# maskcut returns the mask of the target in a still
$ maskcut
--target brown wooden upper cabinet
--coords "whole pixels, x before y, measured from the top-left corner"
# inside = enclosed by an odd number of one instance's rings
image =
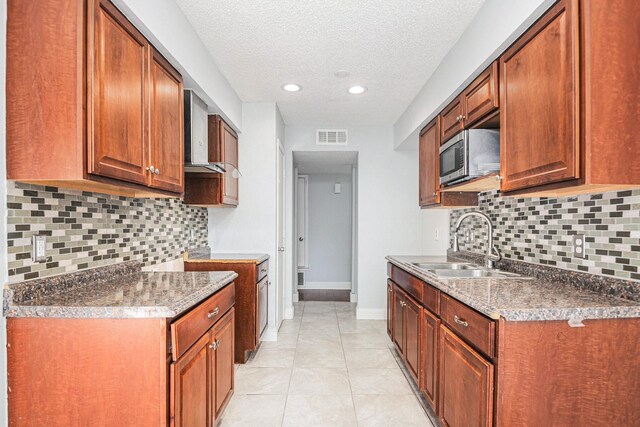
[[[227,172],[221,174],[215,173],[187,173],[186,178],[184,200],[186,204],[215,207],[238,207],[239,179],[236,173],[239,168],[238,163],[238,137],[235,131],[218,115],[209,115],[208,120],[208,132],[209,162],[217,162],[222,164]]]
[[[499,95],[498,64],[496,60],[484,71],[454,100],[440,113],[441,120],[440,131],[441,143],[443,143],[463,130],[472,126],[496,110],[499,106]]]
[[[579,121],[579,73],[577,0],[561,0],[503,54],[500,60],[501,72],[501,108],[500,112],[501,134],[501,188],[504,192],[580,178]]]
[[[439,179],[439,159],[440,137],[439,133],[440,117],[438,116],[423,129],[420,134],[419,145],[419,203],[420,207],[424,207],[436,204],[440,202],[439,191],[440,186]]]
[[[624,0],[611,7],[609,3],[585,0],[560,0],[500,57],[501,101],[500,113],[501,135],[501,190],[518,194],[560,195],[606,191],[640,186],[640,163],[631,161],[640,149],[637,127],[637,107],[640,103],[640,89],[637,84],[640,74],[636,57],[640,47],[640,39],[628,35],[638,33],[637,24],[640,20],[640,9],[634,0]]]
[[[216,115],[209,118],[209,130],[210,134],[209,139],[213,138],[217,142],[214,146],[218,149],[214,151],[214,162],[222,162],[227,172],[220,175],[221,181],[219,196],[221,205],[238,206],[238,178],[233,175],[234,169],[238,169],[238,137],[236,133],[221,117]]]
[[[113,4],[106,0],[41,0],[36,8],[29,0],[16,0],[8,3],[7,34],[7,95],[12,101],[7,107],[7,179],[129,196],[175,196],[183,191],[182,132],[182,78]]]
[[[439,164],[440,134],[441,116],[437,116],[420,132],[419,147],[419,207],[426,208],[477,206],[477,193],[461,192],[449,192],[445,193],[440,191],[440,169]]]

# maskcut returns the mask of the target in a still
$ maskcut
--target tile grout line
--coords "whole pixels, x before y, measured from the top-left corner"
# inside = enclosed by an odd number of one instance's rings
[[[286,412],[291,385],[293,376],[293,372],[295,364],[295,361],[298,349],[298,340],[301,332],[302,322],[304,317],[305,307],[306,304],[302,303],[302,312],[300,318],[300,326],[296,335],[296,346],[294,352],[294,358],[292,362],[290,373],[289,383],[287,389],[285,397],[285,402],[282,414],[280,425],[282,427],[284,424],[284,419]]]

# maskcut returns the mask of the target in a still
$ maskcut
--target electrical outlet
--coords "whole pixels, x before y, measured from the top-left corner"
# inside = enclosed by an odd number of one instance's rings
[[[34,235],[32,238],[32,261],[40,263],[46,262],[47,258],[46,253],[46,235]]]
[[[575,234],[577,235],[573,235],[573,253],[574,257],[579,258],[585,258],[585,250],[586,246],[585,239],[585,235],[583,234]]]
[[[190,239],[195,239],[196,235],[196,230],[193,228],[191,228],[190,231]]]
[[[439,241],[439,228],[435,228],[434,235],[435,241]]]

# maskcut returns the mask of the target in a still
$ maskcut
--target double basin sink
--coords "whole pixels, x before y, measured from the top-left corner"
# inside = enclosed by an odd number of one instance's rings
[[[467,263],[444,262],[440,263],[411,263],[415,266],[419,268],[435,275],[439,278],[446,279],[450,278],[469,279],[477,278],[496,279],[532,279],[531,277],[519,275],[520,274],[506,272],[498,270],[485,268],[475,264]]]

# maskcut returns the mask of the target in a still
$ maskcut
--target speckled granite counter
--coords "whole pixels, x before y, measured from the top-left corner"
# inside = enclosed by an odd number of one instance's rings
[[[238,276],[233,271],[215,272],[141,272],[139,264],[132,262],[68,274],[7,285],[4,288],[4,300],[3,309],[5,317],[93,318],[138,318],[161,317],[174,318],[230,283]]]
[[[421,279],[478,311],[494,319],[502,317],[509,321],[555,320],[617,318],[640,317],[640,302],[632,301],[612,296],[600,294],[565,283],[537,278],[533,280],[511,279],[442,279],[427,271],[416,267],[411,263],[428,263],[452,261],[446,257],[396,256],[388,256],[387,260],[407,272]]]
[[[195,262],[199,261],[206,262],[216,262],[220,263],[229,262],[239,263],[243,262],[259,264],[269,259],[269,254],[245,253],[212,253],[210,248],[206,247],[204,248],[192,249],[185,253],[184,261]]]

